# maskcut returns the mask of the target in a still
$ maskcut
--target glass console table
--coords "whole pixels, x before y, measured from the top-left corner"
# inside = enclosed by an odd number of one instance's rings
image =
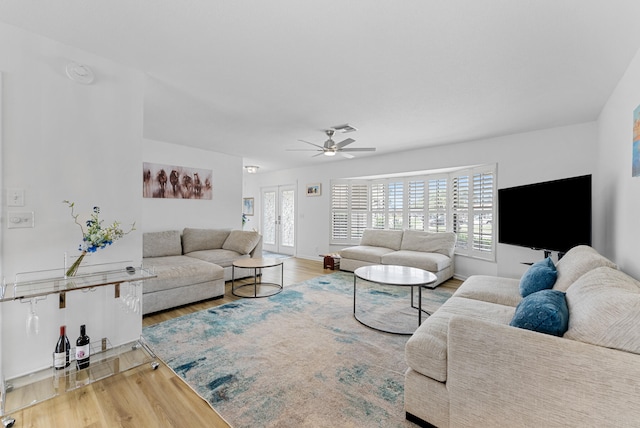
[[[8,414],[15,411],[46,400],[108,377],[147,363],[155,370],[158,366],[155,355],[141,337],[131,342],[113,346],[108,337],[103,337],[95,341],[91,341],[90,366],[83,369],[77,369],[75,363],[75,341],[71,341],[70,358],[70,366],[58,371],[53,368],[53,353],[50,366],[27,374],[6,378],[4,367],[2,369],[0,396],[0,414],[4,427],[12,427],[16,421]],[[122,283],[131,283],[133,288],[142,281],[156,277],[156,275],[140,267],[127,266],[128,262],[120,262],[100,265],[82,266],[77,275],[65,278],[63,269],[16,274],[15,282],[11,284],[3,283],[0,289],[0,304],[13,301],[33,304],[37,300],[44,299],[49,295],[56,295],[58,299],[58,307],[62,309],[67,307],[67,294],[80,290],[89,291],[100,287],[113,286],[114,291],[113,298],[119,299]],[[47,337],[48,342],[55,342],[55,338]],[[141,309],[135,312],[142,318]]]

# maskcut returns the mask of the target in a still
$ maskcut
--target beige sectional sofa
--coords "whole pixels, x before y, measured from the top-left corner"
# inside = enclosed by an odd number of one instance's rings
[[[143,315],[206,299],[225,296],[225,281],[232,280],[232,262],[241,258],[252,257],[260,258],[262,253],[262,237],[258,232],[223,229],[202,229],[186,228],[181,232],[177,230],[143,233],[143,267],[155,273],[158,277],[143,282]],[[236,269],[235,273],[236,279],[253,274],[250,270]]]
[[[419,268],[429,271],[435,274],[437,278],[436,286],[454,276],[454,256],[456,237],[455,233],[434,233],[412,230],[392,230],[366,229],[358,246],[349,247],[340,251],[340,270],[353,272],[359,267],[369,265],[398,265]]]
[[[409,368],[405,375],[405,408],[408,419],[439,427],[522,427],[574,427],[595,426],[627,427],[640,425],[640,298],[640,283],[617,269],[616,265],[586,245],[572,248],[555,266],[558,274],[552,289],[563,292],[568,313],[568,328],[562,337],[510,326],[517,307],[522,300],[519,280],[486,276],[472,276],[463,283],[452,297],[424,322],[408,340],[405,352]]]

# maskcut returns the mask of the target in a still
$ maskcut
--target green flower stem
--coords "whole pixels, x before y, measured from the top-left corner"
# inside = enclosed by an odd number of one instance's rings
[[[77,258],[75,262],[68,268],[65,274],[65,277],[71,277],[75,276],[80,265],[87,253],[87,251],[82,251],[81,255]]]

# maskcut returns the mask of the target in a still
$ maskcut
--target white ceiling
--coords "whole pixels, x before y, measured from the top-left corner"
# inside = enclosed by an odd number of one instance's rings
[[[377,153],[356,153],[358,158],[426,146],[459,142],[595,120],[640,45],[640,0],[333,0],[101,0],[1,0],[0,20],[147,72],[144,137],[243,156],[245,164],[259,165],[262,171],[333,161],[350,162],[344,158],[311,157],[313,152],[290,152],[285,149],[308,148],[298,138],[321,144],[326,139],[322,129],[348,122],[360,130],[347,136],[357,140],[350,147],[377,146]],[[96,84],[100,84],[100,70],[95,70]]]

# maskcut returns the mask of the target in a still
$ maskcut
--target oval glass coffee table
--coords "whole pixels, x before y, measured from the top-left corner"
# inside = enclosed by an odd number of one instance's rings
[[[403,327],[401,322],[393,328],[392,322],[396,318],[414,319],[416,309],[417,311],[417,322],[416,328],[421,325],[422,319],[422,287],[434,289],[437,278],[433,273],[421,269],[403,266],[389,265],[371,265],[358,268],[354,271],[354,304],[353,308],[354,318],[364,325],[373,329],[389,333],[408,335],[413,334],[415,327]],[[403,298],[406,293],[398,293],[400,297],[395,296],[394,290],[385,291],[386,286],[397,287],[409,287],[410,301],[399,306],[394,304],[398,299]],[[368,287],[361,286],[361,292],[366,292],[358,301],[358,285],[359,279],[368,282]],[[414,303],[414,290],[417,286],[418,290],[417,307]]]
[[[255,298],[260,297],[267,297],[272,296],[281,292],[283,288],[283,259],[269,258],[243,258],[237,260],[232,263],[232,294],[239,297]],[[267,268],[280,266],[280,284],[270,282],[264,283],[261,281],[262,277],[258,272],[259,269]],[[235,268],[253,269],[253,283],[243,284],[235,287]],[[260,276],[260,282],[258,279]]]

